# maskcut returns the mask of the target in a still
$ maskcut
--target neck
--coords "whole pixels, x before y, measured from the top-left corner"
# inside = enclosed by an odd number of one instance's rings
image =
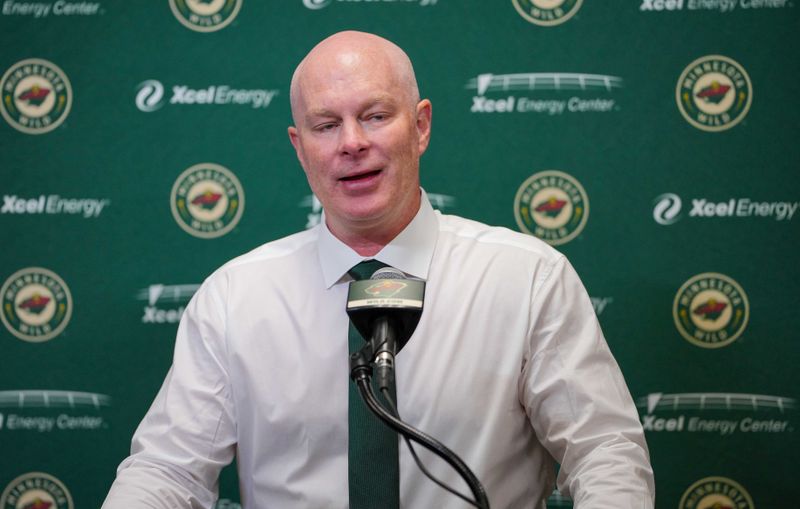
[[[379,227],[371,227],[355,228],[351,225],[347,227],[343,228],[328,221],[327,225],[332,234],[360,255],[367,257],[374,256],[397,236],[407,225],[410,220],[391,228]]]
[[[377,223],[369,222],[355,222],[339,223],[328,216],[326,223],[331,233],[361,256],[368,257],[374,256],[403,231],[414,218],[419,210],[421,202],[419,194],[409,206],[404,208],[407,212],[389,223],[381,222]]]
[[[354,239],[348,240],[340,239],[360,255],[364,257],[372,257],[382,250],[384,246],[388,244],[393,239],[383,240],[375,240],[368,238],[362,238],[358,239]]]

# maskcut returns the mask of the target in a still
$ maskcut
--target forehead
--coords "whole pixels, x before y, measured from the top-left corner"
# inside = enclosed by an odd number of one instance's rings
[[[396,67],[387,56],[373,52],[353,52],[341,52],[334,55],[321,55],[304,63],[298,82],[298,90],[302,106],[307,110],[332,107],[337,104],[399,100],[403,95],[402,80]]]

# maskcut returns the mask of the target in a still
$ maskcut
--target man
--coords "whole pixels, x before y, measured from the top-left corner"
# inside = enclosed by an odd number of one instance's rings
[[[191,302],[179,328],[174,363],[155,402],[134,436],[131,456],[122,463],[104,509],[211,507],[216,496],[218,471],[236,455],[244,508],[347,508],[349,482],[370,482],[348,478],[348,359],[346,301],[350,267],[372,257],[427,283],[424,312],[415,333],[396,357],[398,411],[405,421],[442,441],[469,465],[484,485],[493,508],[542,508],[554,484],[554,459],[561,464],[557,485],[583,509],[652,508],[653,479],[642,429],[621,374],[605,343],[588,296],[565,257],[533,237],[434,212],[419,185],[419,159],[428,146],[431,130],[431,102],[420,99],[411,63],[401,48],[375,35],[343,31],[319,43],[299,65],[290,84],[293,121],[288,133],[310,185],[324,207],[324,221],[316,228],[270,243],[232,261],[209,277]],[[465,503],[425,479],[403,445],[400,449],[400,503],[404,508],[465,508]],[[453,471],[425,451],[419,451],[428,468],[440,479],[466,493],[466,486]]]

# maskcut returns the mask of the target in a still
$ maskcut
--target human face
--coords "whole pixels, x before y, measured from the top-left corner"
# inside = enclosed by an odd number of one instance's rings
[[[374,233],[395,236],[412,220],[419,207],[419,157],[427,147],[430,131],[431,105],[426,99],[414,105],[409,92],[387,59],[378,54],[352,51],[332,58],[308,61],[298,82],[299,94],[294,113],[296,126],[289,129],[290,138],[312,189],[324,207],[329,228],[339,238]]]

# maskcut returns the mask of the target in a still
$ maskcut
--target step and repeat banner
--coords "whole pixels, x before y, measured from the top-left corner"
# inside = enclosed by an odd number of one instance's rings
[[[437,209],[541,237],[566,254],[583,277],[610,345],[623,369],[646,431],[656,476],[658,509],[762,509],[798,506],[800,490],[794,476],[798,446],[798,296],[800,292],[800,144],[797,140],[800,114],[800,7],[793,0],[157,0],[148,1],[4,0],[0,2],[0,179],[2,248],[0,255],[0,509],[79,509],[100,507],[133,433],[169,368],[178,320],[201,281],[227,260],[260,244],[318,224],[321,212],[288,141],[290,77],[296,64],[315,43],[337,30],[356,29],[378,33],[400,44],[414,61],[423,96],[433,100],[433,143],[422,161],[422,182]],[[240,507],[235,470],[223,471],[218,509]],[[572,507],[568,499],[555,491],[547,504],[552,508]]]

